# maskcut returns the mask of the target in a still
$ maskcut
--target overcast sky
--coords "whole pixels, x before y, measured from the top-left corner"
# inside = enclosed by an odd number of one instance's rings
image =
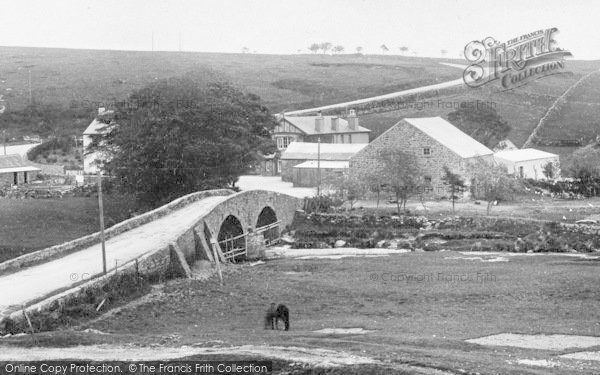
[[[367,53],[380,53],[379,46],[385,43],[392,53],[399,53],[399,46],[408,46],[410,55],[440,56],[442,49],[448,50],[448,57],[457,57],[468,42],[491,36],[503,41],[540,29],[556,27],[560,30],[557,38],[558,46],[571,51],[576,59],[600,59],[600,0],[536,0],[532,1],[442,0],[409,1],[397,0],[122,0],[0,0],[0,45],[130,50],[152,50],[152,35],[154,35],[154,50],[179,50],[192,51],[223,52],[240,52],[244,46],[258,53],[307,53],[307,47],[314,42],[329,42],[343,45],[347,52],[354,52],[357,46],[362,46]]]

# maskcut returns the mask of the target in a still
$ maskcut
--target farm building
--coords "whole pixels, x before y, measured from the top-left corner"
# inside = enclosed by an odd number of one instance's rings
[[[287,148],[281,155],[281,175],[283,181],[293,182],[295,186],[316,186],[316,177],[318,173],[317,169],[320,160],[320,168],[330,170],[326,173],[339,173],[348,168],[348,162],[352,156],[367,146],[367,144],[340,144],[293,142]]]
[[[522,178],[541,179],[558,177],[560,173],[559,168],[559,157],[558,155],[531,148],[525,148],[527,149],[508,150],[496,152],[494,156],[496,163],[506,166],[509,173],[513,174]],[[544,173],[545,169],[547,174],[549,173],[549,177]]]
[[[309,160],[297,165],[292,168],[292,181],[294,187],[316,187],[320,182],[325,183],[341,176],[348,171],[349,163],[348,161],[321,161]]]
[[[99,151],[91,153],[88,153],[88,147],[99,137],[105,132],[110,121],[110,116],[114,113],[111,111],[107,111],[103,108],[98,108],[98,115],[90,124],[83,133],[83,147],[85,152],[83,166],[84,174],[95,174],[99,171],[95,161],[105,159],[105,156]]]
[[[359,120],[354,111],[351,110],[347,120],[334,116],[323,116],[320,114],[316,116],[277,116],[278,124],[274,130],[273,137],[277,144],[278,149],[284,151],[291,142],[317,142],[319,139],[321,143],[352,144],[365,144],[369,142],[369,136],[370,130],[363,127],[359,126]]]
[[[425,191],[434,196],[445,196],[447,191],[442,179],[444,173],[443,166],[448,166],[453,172],[462,175],[468,182],[469,178],[469,164],[479,158],[489,162],[493,162],[493,152],[488,148],[440,117],[433,117],[429,118],[405,118],[377,138],[350,159],[350,171],[359,173],[372,169],[379,161],[380,153],[390,149],[397,149],[415,156],[424,174],[425,181],[427,185]]]
[[[4,155],[0,156],[0,185],[4,186],[9,185],[14,185],[27,184],[36,176],[40,169],[34,166],[28,161],[18,154],[14,154],[12,155]]]

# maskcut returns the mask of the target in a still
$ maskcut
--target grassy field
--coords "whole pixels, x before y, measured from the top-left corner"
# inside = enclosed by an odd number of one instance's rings
[[[9,107],[0,125],[9,127],[11,136],[46,129],[52,129],[71,134],[80,134],[89,123],[98,106],[109,106],[116,101],[125,99],[131,92],[157,79],[180,75],[190,70],[206,69],[219,72],[226,78],[243,89],[260,95],[271,110],[276,112],[289,109],[298,109],[362,98],[461,78],[462,69],[439,64],[443,62],[465,63],[459,60],[377,55],[278,55],[157,52],[103,51],[0,47],[0,92]],[[364,116],[361,120],[364,126],[373,130],[373,138],[404,117],[446,115],[462,102],[481,101],[491,103],[512,127],[510,138],[519,146],[524,142],[546,110],[564,91],[584,75],[600,68],[600,61],[568,61],[565,68],[570,74],[561,74],[538,80],[517,89],[502,92],[487,86],[436,98],[424,108],[410,108],[392,112]],[[588,83],[582,85],[568,98],[565,105],[549,123],[542,135],[559,139],[583,136],[587,141],[596,135],[595,125],[600,109],[595,96],[597,78],[593,77]],[[33,123],[10,120],[10,113],[24,108],[29,102],[28,75],[31,70],[33,98],[36,104],[43,106],[49,104],[63,109],[46,112],[44,121]],[[60,112],[53,120],[46,114]]]
[[[600,311],[596,308],[600,293],[600,262],[561,255],[511,256],[505,261],[490,262],[497,254],[482,254],[480,260],[454,252],[428,252],[393,255],[388,257],[302,260],[282,259],[255,266],[245,265],[226,267],[225,286],[220,286],[215,278],[204,281],[174,280],[151,298],[92,323],[91,327],[111,334],[95,338],[61,332],[42,334],[39,339],[45,345],[68,345],[100,343],[131,343],[138,345],[157,344],[166,346],[197,345],[263,345],[334,349],[374,358],[390,365],[411,364],[427,369],[447,370],[451,373],[509,374],[527,374],[598,373],[599,363],[562,359],[558,355],[576,351],[572,349],[553,351],[511,347],[491,347],[468,343],[463,340],[500,333],[555,334],[600,336]],[[287,304],[292,311],[290,332],[264,330],[262,317],[270,301]],[[552,368],[529,367],[517,362],[522,359],[545,359],[560,363],[560,367]],[[364,334],[325,334],[313,332],[325,328],[362,328],[370,332]],[[406,280],[409,275],[420,279]],[[385,373],[382,368],[372,373]]]
[[[10,199],[0,199],[0,262],[29,252],[55,245],[99,231],[98,204],[97,198],[71,197],[60,199],[26,199],[22,200]],[[134,201],[129,197],[114,194],[104,196],[105,225],[108,227],[128,218],[130,209],[134,209]]]

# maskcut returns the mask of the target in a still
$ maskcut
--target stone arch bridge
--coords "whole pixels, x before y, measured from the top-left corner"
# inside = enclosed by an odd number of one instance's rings
[[[270,234],[276,235],[292,223],[296,210],[302,206],[302,200],[285,194],[260,190],[245,191],[236,193],[230,190],[213,190],[194,193],[178,199],[168,204],[110,227],[105,231],[106,263],[108,272],[104,275],[103,268],[100,233],[96,233],[59,245],[22,256],[0,264],[0,323],[3,316],[18,316],[23,308],[39,310],[46,308],[56,300],[78,293],[100,290],[114,274],[129,271],[152,275],[191,276],[190,265],[198,259],[216,260],[210,255],[215,255],[223,261],[227,251],[243,251],[248,258],[257,258]],[[214,252],[214,248],[221,248],[221,252]]]

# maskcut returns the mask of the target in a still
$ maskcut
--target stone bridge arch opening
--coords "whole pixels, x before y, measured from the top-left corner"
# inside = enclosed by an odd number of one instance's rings
[[[276,212],[269,206],[265,206],[261,211],[258,217],[256,224],[256,229],[258,234],[262,233],[264,237],[265,243],[267,245],[278,241],[280,237],[279,222]]]
[[[233,215],[228,215],[222,223],[218,232],[217,240],[222,251],[225,256],[234,260],[239,260],[245,258],[246,250],[246,235],[244,232],[243,227],[239,219]]]

